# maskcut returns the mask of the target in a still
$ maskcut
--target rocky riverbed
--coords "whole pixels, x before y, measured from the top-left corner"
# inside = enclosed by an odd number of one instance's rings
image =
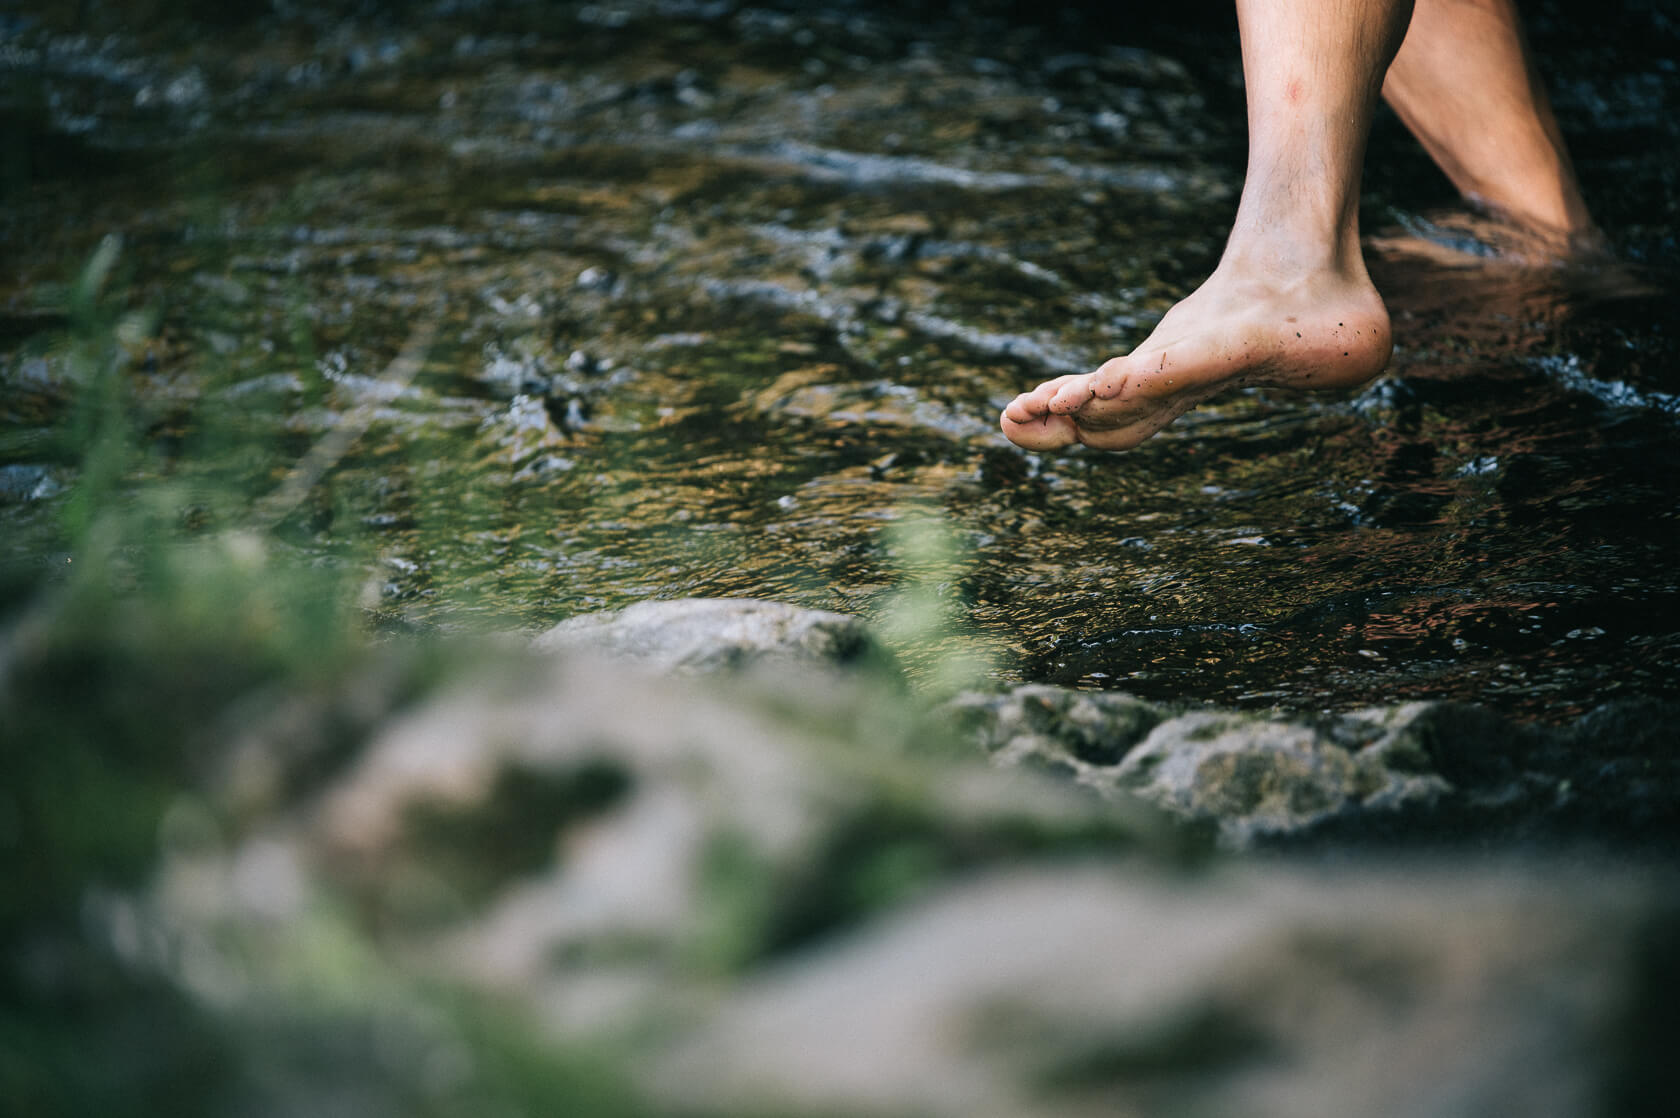
[[[1242,174],[1241,88],[1229,8],[1198,3],[1165,12],[975,5],[187,3],[90,1],[0,13],[0,782],[0,1099],[25,1114],[518,1115],[1666,1114],[1675,1003],[1677,331],[1673,308],[1679,26],[1661,6],[1636,6],[1612,29],[1579,3],[1535,4],[1531,26],[1596,213],[1628,268],[1614,278],[1519,268],[1488,255],[1499,229],[1465,213],[1391,118],[1374,136],[1361,214],[1400,345],[1383,379],[1338,399],[1235,393],[1127,456],[1022,454],[1000,438],[994,413],[1018,388],[1131,346],[1215,261]]]

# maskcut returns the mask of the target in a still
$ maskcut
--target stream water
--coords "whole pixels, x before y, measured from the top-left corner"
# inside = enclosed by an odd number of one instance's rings
[[[1451,231],[1451,192],[1392,118],[1373,137],[1363,210],[1373,274],[1391,302],[1399,350],[1387,375],[1358,393],[1310,399],[1250,390],[1217,400],[1130,454],[1024,454],[1001,438],[994,417],[1015,391],[1131,347],[1215,264],[1242,179],[1243,117],[1234,27],[1220,4],[1130,18],[1073,7],[1050,16],[998,6],[748,6],[720,3],[281,5],[254,15],[87,3],[71,15],[0,15],[0,119],[6,124],[0,256],[0,558],[13,576],[60,562],[59,512],[78,470],[47,438],[78,392],[65,345],[64,285],[110,235],[122,239],[108,291],[156,319],[124,340],[126,380],[152,454],[133,487],[175,482],[183,532],[242,526],[333,431],[360,435],[272,510],[277,539],[312,561],[370,566],[369,615],[380,628],[526,627],[652,597],[769,597],[886,620],[911,583],[940,599],[948,628],[905,652],[914,672],[961,648],[985,653],[996,677],[1128,690],[1152,698],[1315,711],[1414,697],[1465,699],[1555,722],[1617,695],[1677,693],[1680,344],[1669,279],[1675,262],[1680,25],[1660,7],[1629,9],[1625,28],[1592,27],[1586,5],[1538,5],[1532,28],[1597,216],[1645,289],[1511,267]],[[943,552],[888,529],[927,516],[944,526]]]

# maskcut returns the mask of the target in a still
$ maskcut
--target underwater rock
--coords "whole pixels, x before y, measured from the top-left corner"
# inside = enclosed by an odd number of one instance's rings
[[[865,667],[887,671],[893,661],[861,620],[846,615],[798,607],[787,603],[746,599],[681,599],[638,603],[625,609],[568,619],[536,638],[534,645],[539,651],[588,650],[632,662],[653,671],[701,672],[748,668],[771,660],[829,667]]]
[[[829,383],[825,378],[838,372],[830,365],[790,372],[756,394],[753,405],[761,414],[777,419],[790,418],[904,429],[961,442],[991,436],[994,426],[989,415],[977,414],[977,409],[958,402],[929,398],[916,387],[885,381],[862,383]]]
[[[63,490],[63,484],[50,467],[30,464],[15,464],[0,467],[0,504],[31,502],[53,497]]]
[[[542,399],[526,395],[515,395],[505,409],[499,409],[480,422],[479,434],[497,457],[505,456],[512,465],[523,465],[544,452],[565,447],[566,435],[555,423]]]

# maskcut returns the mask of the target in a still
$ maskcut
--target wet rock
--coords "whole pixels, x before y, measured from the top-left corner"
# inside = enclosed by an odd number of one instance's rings
[[[1000,763],[1045,765],[1068,773],[1078,782],[1110,795],[1119,792],[1138,797],[1184,820],[1216,827],[1224,845],[1243,848],[1263,839],[1306,834],[1330,820],[1358,812],[1392,812],[1432,806],[1453,788],[1433,768],[1417,741],[1417,711],[1380,712],[1317,724],[1233,712],[1203,711],[1177,715],[1123,693],[1090,693],[1043,685],[1025,685],[999,696],[969,695],[956,700],[951,707]]]
[[[861,620],[841,614],[801,608],[787,603],[746,599],[682,599],[639,603],[618,611],[588,615],[564,621],[535,639],[534,646],[541,651],[590,650],[660,671],[700,672],[747,668],[769,662],[796,663],[825,667],[866,667],[887,671],[892,660]]]
[[[30,356],[12,363],[0,363],[0,385],[4,385],[14,409],[25,400],[35,400],[40,410],[46,410],[74,392],[79,382],[79,373],[72,361]]]
[[[1658,803],[1680,791],[1680,767],[1656,741],[1676,717],[1673,704],[1651,699],[1606,704],[1565,729],[1523,724],[1475,705],[1421,701],[1318,718],[1211,709],[1176,712],[1119,692],[1084,692],[1046,685],[1022,685],[1000,694],[969,693],[945,706],[957,725],[1001,764],[1047,768],[1103,793],[1138,797],[1189,823],[1214,827],[1227,847],[1344,841],[1443,843],[1476,837],[1482,840],[1609,841],[1638,845],[1672,840],[1677,828]]]
[[[306,387],[301,377],[294,373],[262,374],[213,393],[215,398],[226,400],[240,400],[248,398],[283,398],[302,394]]]
[[[579,290],[597,292],[613,292],[618,285],[620,277],[612,270],[597,266],[590,266],[581,271],[576,278],[575,285]]]
[[[1196,712],[1162,722],[1109,773],[1114,788],[1135,794],[1182,817],[1215,824],[1227,845],[1245,846],[1268,837],[1303,834],[1339,816],[1364,811],[1392,812],[1432,807],[1453,788],[1430,768],[1429,757],[1418,748],[1407,708],[1400,708],[1386,734],[1372,735],[1370,724],[1357,715],[1326,725],[1220,712]]]
[[[509,354],[494,350],[487,353],[481,376],[483,382],[509,396],[545,396],[552,388],[552,379],[539,356],[527,353]]]
[[[1138,48],[1110,45],[1104,49],[1098,64],[1106,77],[1135,86],[1186,89],[1193,89],[1194,85],[1186,68],[1176,60]]]
[[[1020,685],[1001,695],[970,693],[951,702],[950,709],[984,749],[1010,764],[1034,756],[1071,766],[1077,771],[1099,772],[1121,761],[1167,715],[1159,707],[1120,692],[1084,692],[1047,685]]]
[[[1090,693],[1032,683],[999,696],[965,696],[952,705],[1000,763],[1049,765],[1106,794],[1123,792],[1167,810],[1180,819],[1216,826],[1225,846],[1244,847],[1268,837],[1300,836],[1341,815],[1432,807],[1453,787],[1430,768],[1430,759],[1416,742],[1415,718],[1385,712],[1370,718],[1394,721],[1385,733],[1358,716],[1323,725],[1224,711],[1198,711],[1174,717],[1162,708],[1121,693]]]

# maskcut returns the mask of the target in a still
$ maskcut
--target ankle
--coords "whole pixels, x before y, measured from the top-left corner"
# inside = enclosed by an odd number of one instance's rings
[[[1223,279],[1245,285],[1256,285],[1273,291],[1329,281],[1334,284],[1370,286],[1369,280],[1356,236],[1329,238],[1296,235],[1293,231],[1273,228],[1255,232],[1235,228],[1216,271]]]

